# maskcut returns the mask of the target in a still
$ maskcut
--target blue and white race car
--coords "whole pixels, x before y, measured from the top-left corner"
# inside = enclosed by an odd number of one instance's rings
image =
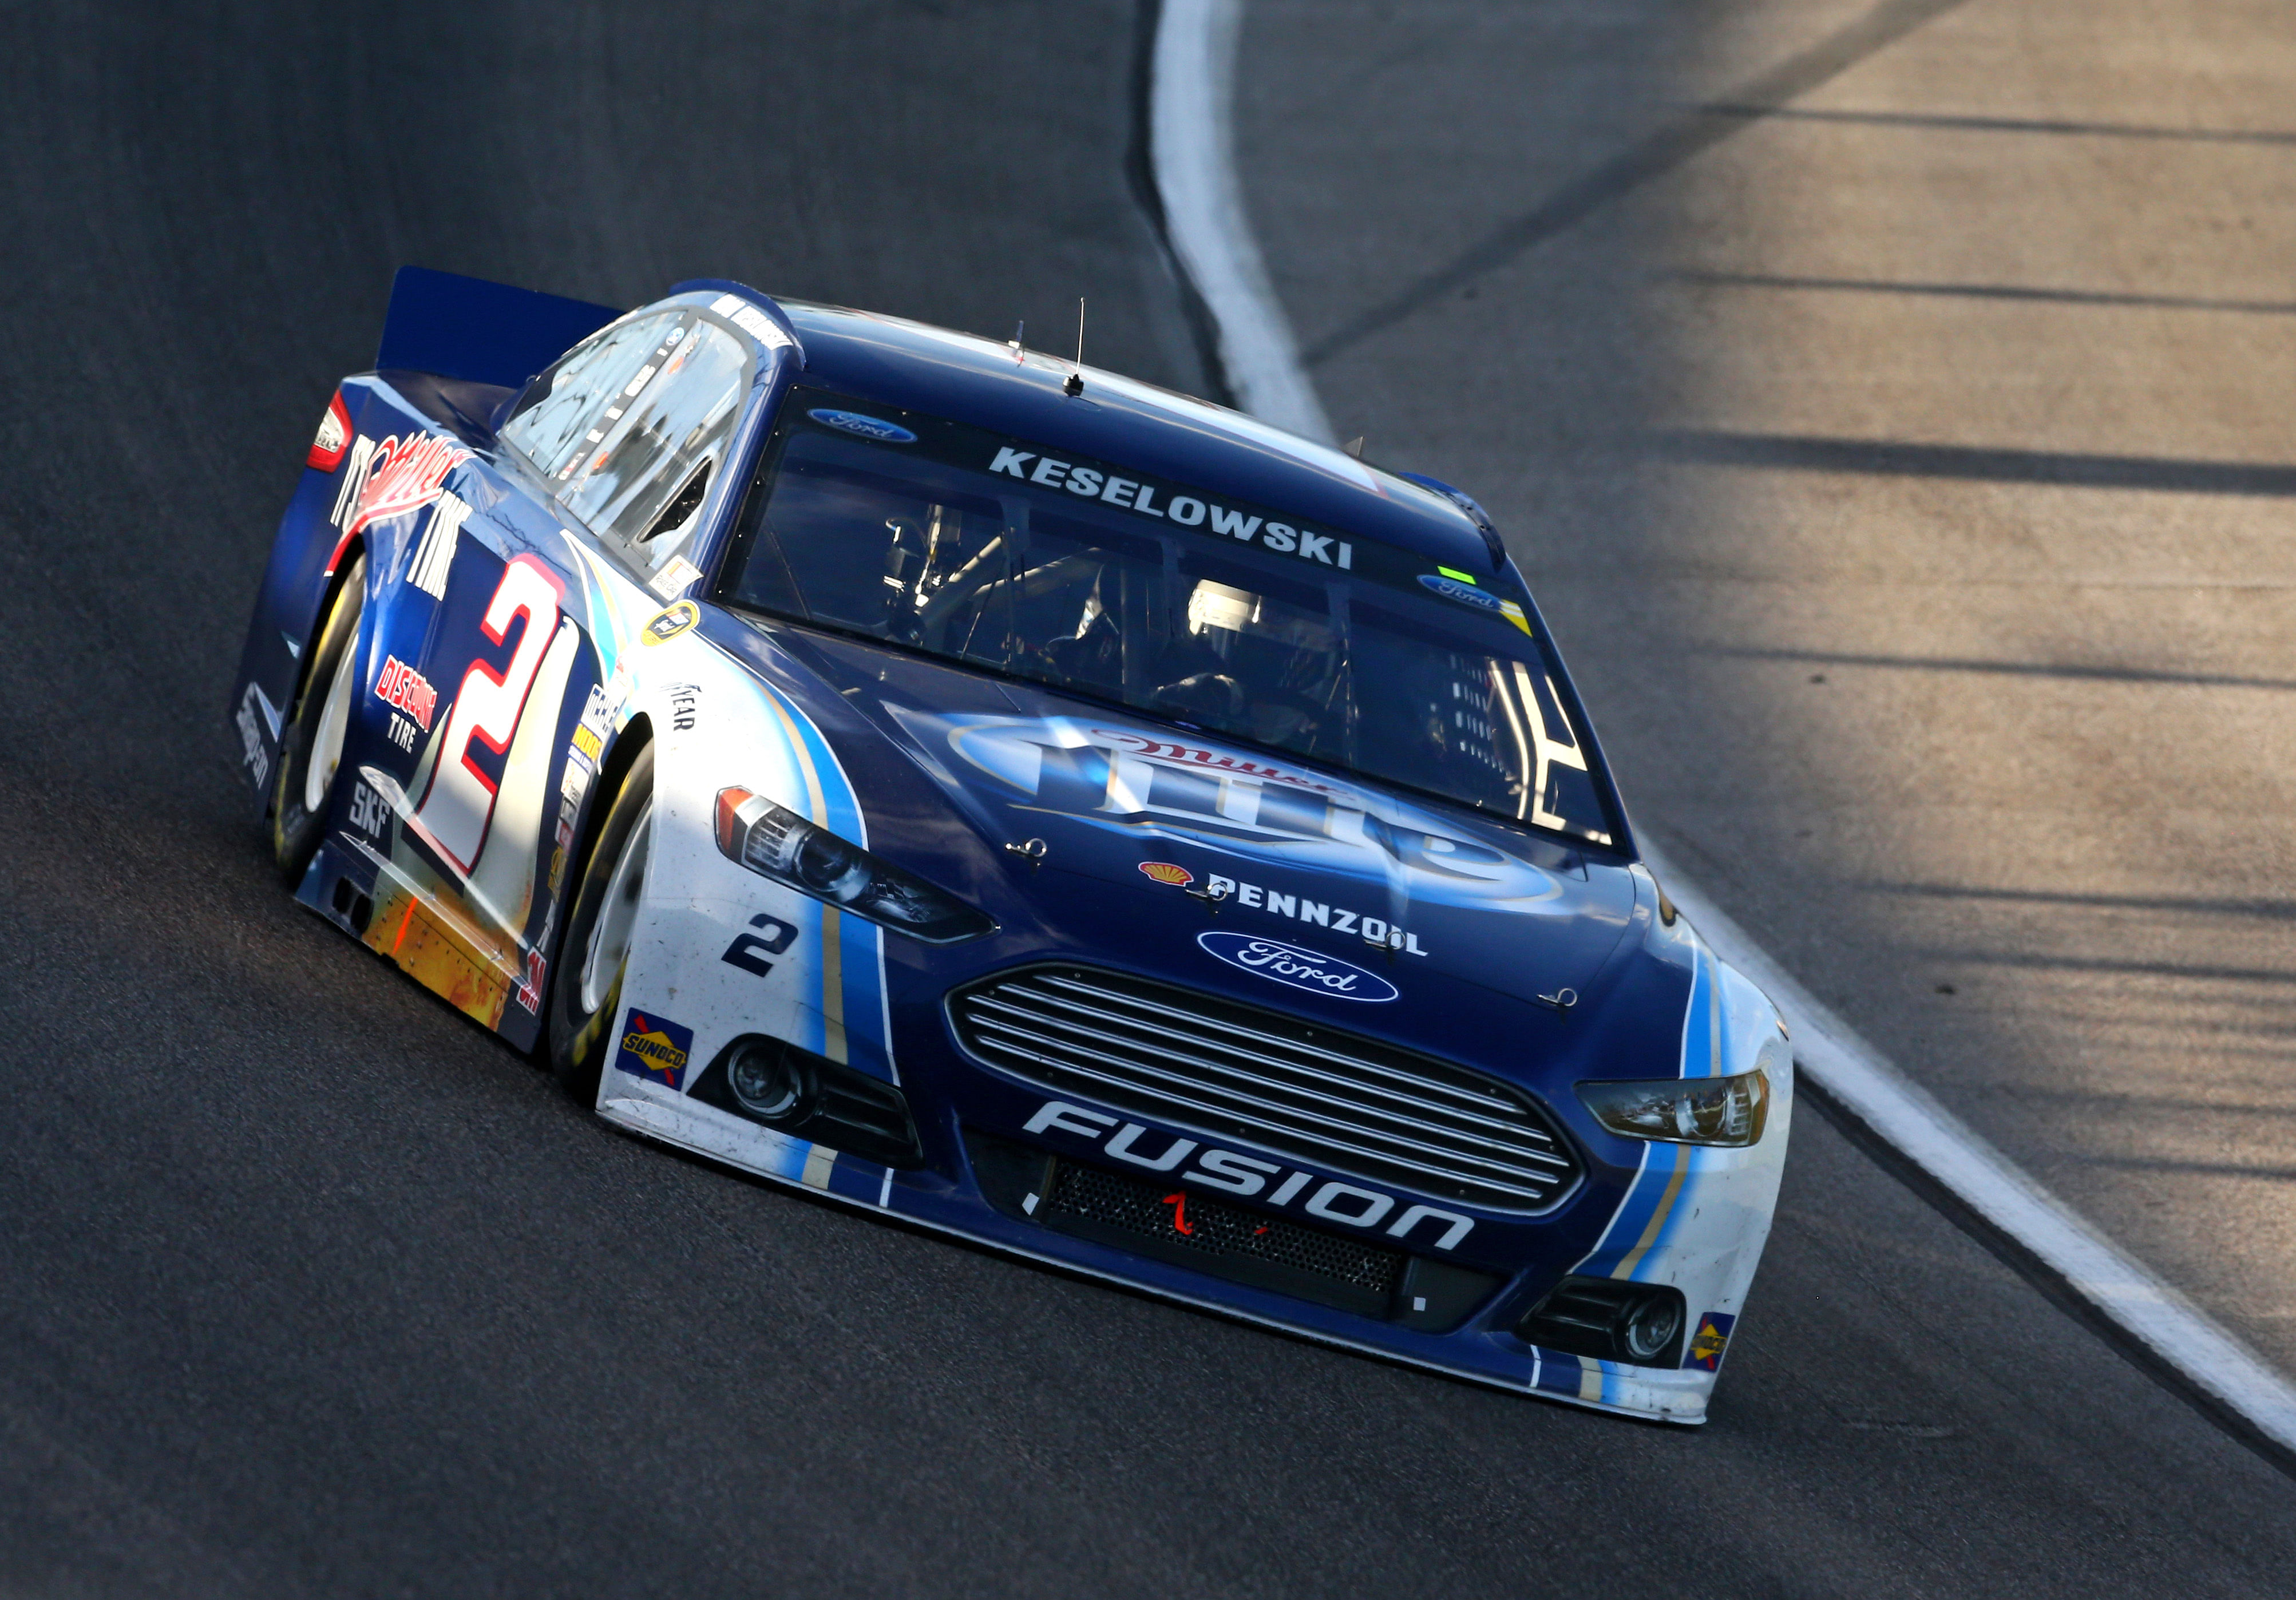
[[[230,702],[235,748],[298,898],[554,1071],[607,1120],[725,1163],[1082,1274],[1453,1375],[1648,1417],[1701,1421],[1770,1227],[1790,1122],[1793,1064],[1777,1012],[1680,919],[1644,866],[1584,713],[1523,579],[1474,502],[1209,405],[1007,344],[704,281],[629,313],[409,268],[396,283],[377,365],[333,396],[277,537]]]

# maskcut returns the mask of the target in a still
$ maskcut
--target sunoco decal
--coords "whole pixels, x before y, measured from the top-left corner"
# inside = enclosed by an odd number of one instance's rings
[[[1376,1003],[1396,1000],[1399,991],[1382,976],[1311,950],[1275,940],[1228,931],[1206,931],[1196,936],[1199,946],[1217,959],[1273,981],[1333,997]]]
[[[1685,1365],[1692,1368],[1711,1372],[1718,1371],[1734,1325],[1734,1315],[1710,1312],[1702,1317],[1691,1343]]]
[[[614,1063],[616,1069],[675,1090],[681,1089],[693,1043],[693,1030],[634,1007],[628,1011]]]

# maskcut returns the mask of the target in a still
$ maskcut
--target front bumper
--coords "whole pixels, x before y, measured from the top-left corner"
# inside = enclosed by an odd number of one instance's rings
[[[1518,1220],[1496,1246],[1513,1264],[1479,1251],[1471,1264],[1438,1261],[1431,1250],[1400,1251],[1393,1281],[1345,1293],[1346,1269],[1286,1277],[1283,1264],[1213,1258],[1177,1234],[1161,1247],[1135,1215],[1113,1221],[1055,1208],[1063,1177],[1140,1180],[1056,1126],[1032,1135],[1009,1116],[995,1129],[947,1117],[964,1156],[955,1175],[931,1167],[901,1171],[747,1121],[643,1079],[610,1072],[597,1110],[613,1123],[746,1171],[1035,1261],[1292,1335],[1489,1385],[1620,1414],[1685,1424],[1703,1422],[1717,1372],[1696,1366],[1643,1367],[1540,1349],[1513,1332],[1525,1313],[1586,1255],[1583,1229],[1546,1219]],[[1741,1294],[1767,1228],[1767,1207],[1751,1238],[1718,1239],[1695,1224],[1662,1251],[1655,1240],[1636,1262],[1637,1279],[1665,1282],[1671,1255],[1688,1250],[1709,1269],[1726,1255]],[[1158,1177],[1144,1187],[1185,1197],[1172,1220],[1188,1220],[1199,1237],[1233,1213],[1266,1215],[1200,1186]],[[1301,1230],[1341,1245],[1376,1243],[1321,1227]],[[1164,1151],[1177,1135],[1141,1138],[1142,1148]],[[1629,1202],[1608,1201],[1609,1212],[1629,1211]],[[1763,1144],[1782,1151],[1781,1127]],[[1552,1234],[1551,1249],[1536,1248],[1540,1234]],[[920,1106],[921,1121],[942,1120]],[[1693,1316],[1706,1309],[1693,1292]]]

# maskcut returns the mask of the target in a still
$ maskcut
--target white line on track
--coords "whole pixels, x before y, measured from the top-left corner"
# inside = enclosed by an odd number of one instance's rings
[[[1241,409],[1275,425],[1323,442],[1330,439],[1329,425],[1311,381],[1300,364],[1288,322],[1280,313],[1243,208],[1233,156],[1230,116],[1234,61],[1242,9],[1237,0],[1164,0],[1155,37],[1151,124],[1152,162],[1174,251],[1213,317],[1225,375]]]
[[[2296,1454],[2296,1387],[2178,1292],[2062,1205],[1947,1111],[1800,984],[1704,895],[1644,844],[1645,862],[1715,952],[1763,988],[1789,1020],[1798,1067],[1825,1094],[1989,1225],[2020,1243],[2084,1301],[2282,1449]],[[1152,160],[1173,247],[1214,318],[1225,375],[1242,410],[1326,443],[1332,431],[1268,280],[1244,210],[1233,155],[1229,113],[1241,0],[1163,0],[1154,46],[1151,115]]]

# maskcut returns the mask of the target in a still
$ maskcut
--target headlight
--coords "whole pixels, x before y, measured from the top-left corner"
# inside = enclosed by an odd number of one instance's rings
[[[1763,1134],[1769,1095],[1768,1075],[1759,1068],[1734,1077],[1579,1083],[1576,1087],[1580,1098],[1605,1129],[1628,1137],[1739,1148],[1755,1144]]]
[[[767,799],[740,788],[720,791],[716,806],[716,835],[720,850],[740,865],[877,923],[933,943],[954,942],[995,931],[991,918],[919,878],[881,859]]]

